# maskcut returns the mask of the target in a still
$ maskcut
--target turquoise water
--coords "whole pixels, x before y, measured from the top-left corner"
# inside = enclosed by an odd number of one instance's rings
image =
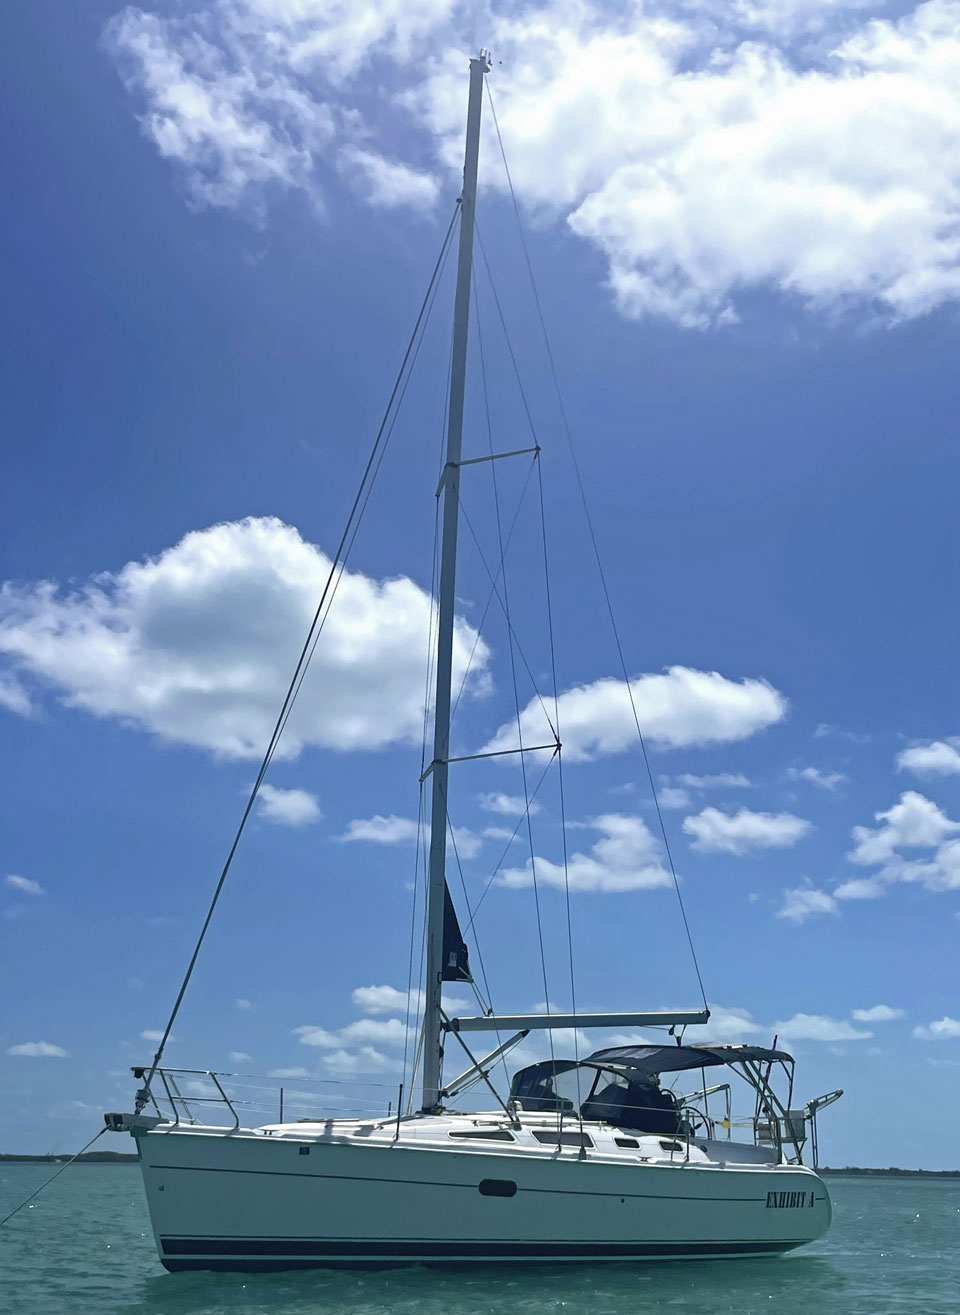
[[[137,1166],[81,1165],[73,1167],[0,1232],[0,1311],[5,1315],[334,1315],[558,1315],[562,1312],[609,1315],[655,1312],[689,1315],[960,1315],[960,1181],[830,1178],[835,1224],[826,1239],[783,1258],[742,1261],[680,1262],[602,1267],[502,1269],[499,1273],[408,1270],[356,1274],[320,1271],[273,1275],[166,1275],[156,1258]],[[0,1166],[0,1216],[52,1172],[49,1164]]]

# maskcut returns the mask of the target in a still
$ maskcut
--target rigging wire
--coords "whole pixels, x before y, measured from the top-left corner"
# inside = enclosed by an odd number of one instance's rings
[[[23,1200],[0,1221],[0,1227],[4,1226],[21,1210],[31,1202],[68,1168],[96,1142],[108,1130],[105,1125],[78,1152],[64,1163],[32,1193]]]
[[[369,498],[371,489],[396,417],[394,404],[403,398],[409,380],[408,367],[416,357],[451,241],[459,213],[458,205],[454,210],[379,427],[318,604],[284,698],[283,704],[214,891],[207,913],[168,1021],[144,1084],[137,1098],[139,1109],[144,1104],[190,981],[211,921],[247,823],[299,691],[316,643],[314,636],[335,593]]]
[[[555,361],[530,257],[523,224],[490,87],[487,80],[486,89],[524,256],[568,447],[570,452],[607,610],[613,632],[619,660],[635,723],[643,759],[677,899],[682,921],[702,1000],[706,1009],[707,1000],[700,968],[673,858],[653,773],[639,718],[597,540],[591,516]]]
[[[558,789],[560,806],[564,880],[564,888],[571,998],[571,1006],[573,1014],[577,1013],[571,906],[570,897],[568,845],[563,775],[562,744],[560,736],[559,704],[552,602],[548,561],[547,542],[542,472],[542,465],[538,459],[538,479],[544,570],[545,590],[550,648],[551,676],[553,686],[557,744]],[[579,1047],[578,1028],[573,1028],[575,1058],[579,1063]],[[580,1074],[577,1069],[578,1107],[581,1103],[579,1097]]]
[[[511,617],[499,493],[495,461],[490,460],[503,593],[502,605],[508,632],[511,678],[514,696],[520,763],[525,807],[524,812],[527,831],[544,994],[544,1006],[548,1016],[550,1012],[550,1000],[538,880],[530,810],[527,772],[516,665],[515,648],[520,648],[515,638]],[[475,308],[488,443],[491,458],[493,454],[492,425],[478,305],[475,300]],[[555,1059],[553,1032],[549,1029],[551,1061]],[[551,729],[556,740],[556,731],[551,722]]]

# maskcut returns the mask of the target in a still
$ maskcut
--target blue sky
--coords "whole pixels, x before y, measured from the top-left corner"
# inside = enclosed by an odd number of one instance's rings
[[[841,1085],[848,1094],[821,1122],[825,1163],[960,1165],[956,1130],[928,1134],[926,1112],[951,1108],[960,1050],[956,969],[960,879],[960,732],[956,680],[957,325],[958,5],[754,4],[720,20],[708,3],[620,11],[562,6],[463,12],[432,0],[394,10],[225,0],[213,6],[36,5],[4,13],[1,133],[7,170],[2,369],[6,432],[0,615],[4,1019],[0,1039],[3,1150],[69,1150],[95,1131],[101,1109],[129,1106],[128,1065],[147,1058],[168,1011],[344,517],[453,205],[468,49],[479,39],[494,48],[492,83],[591,506],[707,990],[723,1038],[784,1042],[798,1055],[802,1099]],[[406,988],[426,618],[451,290],[448,277],[360,537],[285,756],[270,771],[267,799],[249,829],[168,1055],[181,1064],[399,1082],[396,1010],[367,986]],[[488,139],[480,223],[542,444],[564,739],[578,1004],[599,1009],[692,1006],[697,995],[619,674],[509,205]],[[490,887],[476,925],[495,1003],[529,1010],[544,999],[524,844],[517,844]],[[452,807],[471,901],[485,888],[500,855],[520,774],[510,759],[460,768]],[[493,742],[514,708],[505,629],[491,611],[453,731],[463,753]],[[550,689],[535,501],[527,503],[508,564],[516,627],[540,689]],[[561,856],[557,783],[548,776],[534,823],[553,1001],[569,1004],[562,895],[548,881]],[[525,446],[528,437],[484,275],[477,278],[497,446]],[[483,569],[465,532],[459,590],[464,652],[487,598]],[[495,552],[487,471],[464,494],[487,553]],[[487,442],[474,352],[465,444],[480,453]],[[527,472],[519,461],[499,487],[512,510]]]

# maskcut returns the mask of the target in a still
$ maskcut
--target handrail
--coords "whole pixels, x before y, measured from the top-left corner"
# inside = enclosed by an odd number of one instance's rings
[[[185,1121],[194,1124],[204,1121],[202,1114],[191,1107],[199,1104],[222,1105],[229,1114],[233,1131],[241,1127],[239,1108],[265,1113],[268,1123],[271,1107],[276,1108],[267,1092],[283,1091],[278,1074],[275,1085],[247,1087],[254,1099],[244,1098],[244,1080],[268,1075],[236,1074],[204,1069],[191,1069],[160,1066],[154,1071],[164,1094],[160,1096],[151,1089],[151,1102],[161,1121],[171,1122],[175,1128]],[[384,1111],[379,1101],[371,1092],[368,1099],[358,1097],[356,1103],[349,1106],[329,1105],[334,1093],[307,1090],[295,1093],[297,1100],[288,1103],[295,1105],[301,1101],[311,1115],[315,1107],[322,1112],[317,1117],[381,1117]],[[348,1085],[361,1088],[372,1086],[380,1087],[386,1084],[323,1079],[320,1075],[310,1075],[301,1080],[313,1086],[326,1086],[330,1080],[337,1088]],[[182,1090],[177,1080],[195,1077],[211,1084],[208,1094]],[[241,1094],[231,1094],[225,1084],[237,1079]],[[141,1081],[146,1066],[137,1066],[131,1069],[135,1077]],[[280,1104],[280,1122],[283,1122],[283,1103]],[[192,1083],[202,1090],[201,1083]],[[284,1084],[292,1080],[284,1077]]]

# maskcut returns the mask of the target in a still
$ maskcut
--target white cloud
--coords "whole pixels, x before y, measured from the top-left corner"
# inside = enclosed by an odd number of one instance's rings
[[[418,828],[416,820],[394,816],[375,815],[366,819],[354,819],[348,823],[347,829],[338,839],[343,842],[363,841],[386,845],[399,845],[416,844]],[[470,860],[476,856],[483,844],[483,837],[464,827],[453,827],[452,833],[460,859]]]
[[[315,795],[305,790],[296,788],[284,789],[265,783],[260,786],[258,794],[259,811],[264,818],[285,826],[296,827],[320,821],[323,815],[320,809]]]
[[[140,1032],[141,1039],[151,1042],[158,1043],[162,1041],[163,1037],[163,1031],[159,1029],[147,1029]],[[167,1039],[167,1043],[170,1044],[176,1041],[176,1037],[171,1034]]]
[[[465,827],[453,827],[452,834],[458,857],[462,860],[472,860],[480,851],[483,844],[483,836]]]
[[[352,992],[352,1001],[356,1006],[369,1013],[383,1013],[406,1009],[408,997],[407,992],[388,985],[359,987]],[[419,1008],[420,993],[416,991],[416,998],[411,1002],[414,1009]]]
[[[34,709],[28,694],[19,681],[13,676],[7,673],[0,673],[0,707],[10,712],[23,717],[29,717],[33,715]]]
[[[524,816],[528,812],[532,816],[541,811],[541,804],[534,799],[529,800],[529,809],[523,796],[516,796],[496,791],[478,795],[479,806],[486,811],[505,816],[518,817]]]
[[[960,737],[951,737],[944,741],[935,741],[909,748],[899,753],[896,760],[897,770],[908,770],[919,776],[946,776],[960,773]]]
[[[404,1022],[398,1018],[368,1018],[359,1019],[334,1032],[320,1027],[310,1025],[294,1028],[301,1044],[325,1050],[335,1050],[363,1043],[403,1046],[407,1035]]]
[[[276,518],[250,518],[190,533],[161,555],[94,577],[70,593],[48,582],[22,587],[6,584],[0,592],[0,647],[32,675],[62,691],[68,705],[143,728],[167,740],[195,745],[227,758],[259,757],[267,744],[281,698],[329,572],[329,558]],[[410,579],[400,577],[380,582],[358,573],[344,573],[326,626],[277,754],[293,759],[305,744],[344,750],[420,742],[430,596]],[[454,647],[455,680],[462,679],[477,634],[463,622],[457,622]],[[488,650],[480,639],[471,668],[480,676],[487,663]]]
[[[788,919],[800,924],[812,916],[823,914],[836,915],[839,911],[835,897],[824,891],[807,884],[800,887],[783,890],[783,903],[775,916]]]
[[[293,1029],[293,1033],[298,1037],[300,1044],[326,1049],[336,1049],[340,1044],[337,1034],[320,1027],[312,1025],[305,1025]]]
[[[339,1035],[343,1043],[353,1044],[358,1042],[402,1046],[407,1038],[407,1031],[403,1021],[398,1018],[379,1019],[373,1018],[363,1018],[350,1023],[340,1031]]]
[[[960,830],[960,824],[951,821],[933,802],[916,792],[908,791],[901,795],[899,802],[886,811],[876,813],[876,820],[885,823],[879,829],[856,826],[852,833],[857,843],[850,856],[852,861],[862,864],[880,863],[892,858],[897,848],[923,848],[938,845],[948,836]]]
[[[840,785],[846,782],[848,778],[845,774],[837,772],[823,772],[812,765],[801,769],[789,768],[787,772],[788,779],[797,780],[804,780],[828,791],[835,792]]]
[[[354,1051],[336,1050],[324,1055],[322,1061],[324,1068],[336,1076],[346,1078],[369,1073],[398,1071],[401,1065],[399,1059],[387,1056],[373,1046],[365,1045]]]
[[[367,1013],[374,1014],[405,1012],[407,1008],[407,992],[389,985],[359,987],[353,990],[351,999],[354,1005]],[[447,994],[445,989],[443,998],[445,1011],[451,1015],[464,1012],[471,1007],[471,1002],[461,997]],[[417,1014],[422,1008],[422,991],[415,987],[410,996],[410,1006],[412,1014]]]
[[[893,1021],[903,1017],[905,1010],[894,1008],[884,1004],[880,1004],[866,1009],[853,1009],[851,1017],[858,1022],[871,1023]]]
[[[757,812],[742,808],[735,814],[728,814],[709,806],[699,814],[684,819],[683,830],[694,838],[690,847],[703,852],[727,852],[740,855],[767,848],[790,847],[813,829],[810,822],[790,814],[773,814]]]
[[[251,1057],[248,1053],[240,1051],[231,1051],[229,1054],[229,1060],[232,1062],[247,1062],[251,1060]]]
[[[518,7],[500,0],[484,14],[484,35],[497,54],[495,81],[501,125],[519,195],[541,222],[556,221],[593,246],[606,262],[609,286],[623,314],[662,317],[696,328],[735,321],[739,300],[762,288],[816,309],[878,311],[894,321],[960,298],[960,246],[956,235],[960,173],[960,6],[956,0],[928,0],[889,20],[857,15],[868,0],[706,0],[615,7],[561,0]],[[184,173],[194,201],[210,205],[247,205],[278,189],[300,189],[319,207],[325,169],[345,168],[371,202],[425,203],[434,185],[421,161],[433,151],[455,178],[460,164],[468,19],[447,0],[369,0],[216,0],[211,6],[160,16],[127,7],[109,26],[106,39],[143,113],[143,133]],[[422,157],[414,164],[384,156],[375,140],[374,123]],[[484,153],[490,182],[504,185],[493,142]]]
[[[768,1030],[756,1021],[749,1011],[735,1007],[725,1007],[721,1005],[710,1005],[711,1018],[706,1025],[686,1028],[683,1038],[691,1045],[710,1042],[734,1044]]]
[[[416,843],[418,832],[417,822],[412,819],[404,818],[393,815],[385,816],[379,814],[367,819],[355,819],[349,822],[346,831],[338,838],[343,842],[361,841],[387,845],[408,844]]]
[[[163,17],[130,6],[117,15],[107,27],[104,41],[118,63],[127,88],[147,110],[140,120],[145,137],[182,170],[194,203],[209,206],[251,206],[258,216],[271,190],[301,190],[321,209],[323,169],[339,165],[373,204],[428,204],[437,188],[433,179],[401,162],[391,162],[369,148],[369,130],[349,84],[373,56],[409,60],[415,43],[445,15],[450,0],[368,0],[362,7],[343,0],[218,0],[208,8]]]
[[[588,853],[574,852],[568,857],[567,878],[571,892],[591,891],[616,892],[664,887],[672,884],[671,876],[662,863],[660,847],[641,818],[633,815],[607,814],[592,819],[590,826],[601,834]],[[565,889],[564,864],[557,864],[538,856],[535,862],[537,883]],[[523,868],[503,870],[496,879],[498,884],[515,890],[533,885],[533,870],[529,858]]]
[[[5,878],[5,884],[21,893],[36,896],[43,895],[45,891],[41,884],[31,879],[21,876],[13,874],[8,874]]]
[[[437,201],[439,193],[439,181],[431,175],[394,160],[389,160],[375,152],[355,146],[343,148],[339,156],[339,166],[342,173],[353,181],[357,191],[373,206],[388,209],[406,206],[423,211],[430,211]]]
[[[749,788],[752,784],[747,777],[739,773],[724,772],[704,775],[696,775],[688,773],[680,774],[675,778],[678,784],[693,789],[734,788]]]
[[[674,665],[664,673],[642,675],[629,682],[641,727],[649,743],[666,748],[725,743],[741,740],[783,719],[787,708],[786,699],[762,679],[730,680],[716,672],[704,672]],[[638,745],[636,726],[625,682],[611,677],[568,689],[559,696],[559,715],[564,753],[568,761],[587,761],[604,755],[621,752]],[[524,745],[547,745],[553,738],[540,699],[533,699],[520,715]],[[482,751],[489,752],[513,749],[518,745],[516,720],[503,725]]]
[[[797,1013],[789,1020],[778,1022],[774,1025],[775,1032],[782,1038],[790,1041],[807,1040],[830,1042],[839,1042],[865,1039],[872,1036],[872,1032],[855,1029],[850,1023],[827,1016]]]
[[[845,881],[835,888],[833,893],[835,898],[839,900],[867,900],[881,897],[886,893],[887,887],[885,882],[873,877],[866,878],[856,878]]]
[[[945,1015],[941,1020],[933,1021],[927,1025],[921,1025],[914,1029],[913,1036],[918,1039],[930,1041],[953,1039],[960,1037],[960,1021]]]
[[[272,1078],[288,1079],[301,1078],[306,1078],[311,1076],[308,1070],[302,1067],[287,1067],[285,1068],[277,1068],[269,1070],[268,1076]]]
[[[69,1052],[57,1045],[44,1041],[34,1041],[16,1044],[8,1048],[7,1053],[12,1056],[31,1057],[68,1057]]]
[[[689,793],[681,788],[669,786],[662,786],[658,792],[658,799],[661,807],[668,810],[688,808],[691,801]]]
[[[529,205],[557,216],[604,255],[617,304],[627,316],[663,316],[693,328],[734,320],[737,298],[758,287],[772,289],[813,308],[877,307],[893,319],[921,314],[960,295],[960,246],[957,239],[960,38],[957,0],[930,0],[897,20],[865,22],[845,36],[797,51],[738,28],[750,11],[769,11],[772,6],[723,7],[718,28],[668,7],[616,12],[591,4],[557,4],[503,12],[492,28],[491,44],[512,75],[498,86],[499,116],[516,186]],[[438,63],[419,98],[454,158],[461,121],[453,119],[458,66],[451,56]]]
[[[242,1010],[247,1010],[252,1007],[252,1003],[250,1000],[243,998],[237,998],[235,1001],[235,1008]]]

